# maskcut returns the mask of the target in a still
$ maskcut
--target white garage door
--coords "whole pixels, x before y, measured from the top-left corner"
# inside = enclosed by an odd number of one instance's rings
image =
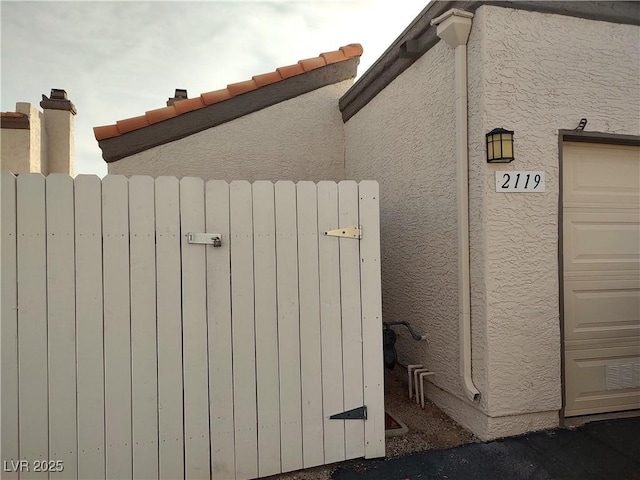
[[[640,147],[630,146],[565,142],[563,150],[563,253],[564,275],[565,416],[610,412],[640,408]]]

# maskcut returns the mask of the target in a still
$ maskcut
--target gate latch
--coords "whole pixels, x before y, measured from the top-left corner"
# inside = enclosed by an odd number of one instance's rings
[[[209,233],[194,233],[190,232],[188,235],[188,243],[193,244],[203,244],[212,245],[215,247],[221,247],[221,234]]]
[[[347,227],[326,231],[322,233],[326,236],[343,237],[347,238],[362,239],[362,226],[355,226],[353,227]]]

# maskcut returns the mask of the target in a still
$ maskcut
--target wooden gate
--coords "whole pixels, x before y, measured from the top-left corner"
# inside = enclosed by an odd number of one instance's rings
[[[2,419],[3,478],[140,478],[241,479],[265,476],[353,458],[384,456],[384,425],[379,244],[378,185],[374,182],[254,182],[203,181],[195,178],[106,176],[80,176],[25,174],[17,177],[2,172]],[[366,419],[330,419],[334,415],[350,411]],[[338,229],[362,234],[361,239],[340,236]]]

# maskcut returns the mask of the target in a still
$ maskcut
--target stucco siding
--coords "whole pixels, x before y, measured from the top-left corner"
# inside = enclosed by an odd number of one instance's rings
[[[437,387],[430,385],[428,389],[429,398],[437,404],[443,411],[483,440],[487,440],[526,433],[532,431],[556,427],[559,421],[559,413],[557,409],[546,411],[530,413],[523,413],[498,417],[492,417],[477,409],[469,407],[468,402]]]
[[[344,134],[337,100],[353,84],[352,79],[324,87],[182,139],[122,159],[109,164],[109,174],[192,176],[230,181],[235,180],[311,180],[315,181],[328,180],[338,181],[344,179]]]
[[[31,164],[32,172],[40,172],[45,175],[51,173],[49,161],[50,155],[49,156],[50,140],[51,136],[48,132],[46,126],[45,113],[40,111],[36,108],[32,106],[33,110],[31,117]],[[69,143],[69,141],[73,142],[73,136],[69,137],[69,132],[55,132],[63,136],[59,141]],[[58,173],[68,173],[73,176],[73,171],[66,170]],[[65,116],[70,117],[67,111]],[[69,156],[73,153],[69,151]],[[73,122],[72,118],[70,121]]]
[[[16,174],[30,172],[30,151],[29,147],[30,131],[26,129],[13,129],[3,128],[1,131],[1,149],[2,171],[7,171]]]
[[[67,173],[74,177],[74,166],[73,162],[74,152],[74,121],[73,117],[68,111],[60,110],[46,109],[43,114],[45,119],[43,133],[48,136],[48,156],[47,163],[49,173]]]
[[[48,136],[44,128],[43,114],[34,106],[26,102],[16,102],[16,112],[23,113],[29,117],[29,129],[2,128],[2,150],[1,154],[2,164],[2,170],[11,172],[15,174],[23,173],[38,172],[45,175],[49,173],[48,166]]]
[[[501,125],[515,131],[515,161],[507,166],[485,165],[485,220],[475,227],[483,231],[485,239],[486,304],[489,386],[489,414],[495,416],[559,409],[561,405],[558,243],[559,159],[557,130],[575,128],[581,118],[588,118],[587,130],[640,135],[640,29],[636,27],[548,14],[484,6],[479,9],[475,22],[483,22],[485,35],[483,42],[484,114],[472,118],[472,123],[482,125],[470,137],[471,145],[483,144],[483,133]],[[504,194],[495,192],[495,170],[544,170],[546,174],[546,192],[542,194]],[[484,152],[474,151],[470,163],[483,165]]]
[[[562,402],[558,246],[559,167],[558,130],[575,128],[581,118],[588,118],[587,131],[640,135],[640,36],[638,27],[528,11],[482,6],[476,11],[468,44],[469,171],[472,355],[473,380],[481,393],[480,403],[472,406],[460,389],[458,333],[456,196],[455,189],[453,50],[441,41],[399,76],[345,124],[347,178],[373,178],[380,181],[383,291],[383,314],[386,321],[407,320],[429,336],[429,343],[416,343],[403,333],[398,343],[401,364],[423,363],[436,373],[428,395],[449,414],[484,440],[557,425]],[[538,194],[496,193],[495,172],[499,170],[545,170],[547,192]],[[496,126],[515,130],[515,161],[511,164],[490,165],[486,163],[485,134]]]
[[[437,373],[432,382],[462,397],[459,378],[458,343],[457,250],[455,168],[455,112],[453,50],[441,41],[387,87],[345,124],[347,178],[359,179],[372,178],[380,182],[383,315],[385,321],[409,320],[418,332],[428,335],[428,342],[415,342],[403,329],[398,329],[399,361],[403,364],[422,362]]]

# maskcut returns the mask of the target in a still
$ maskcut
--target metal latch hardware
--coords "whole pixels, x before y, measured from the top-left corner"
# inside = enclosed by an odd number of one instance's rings
[[[362,238],[362,226],[356,226],[354,227],[347,227],[326,231],[322,233],[326,236],[343,237],[349,238],[360,239]]]
[[[357,408],[333,415],[329,417],[330,419],[355,420],[367,420],[367,409],[366,405]]]
[[[193,233],[189,232],[188,235],[188,243],[193,244],[203,244],[212,245],[215,247],[221,247],[221,234],[209,233]]]

